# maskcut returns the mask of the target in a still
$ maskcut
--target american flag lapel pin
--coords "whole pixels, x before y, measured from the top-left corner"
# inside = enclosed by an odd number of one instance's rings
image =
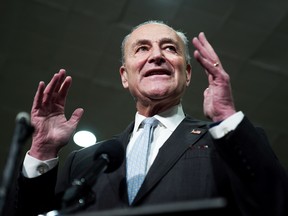
[[[193,134],[197,134],[197,135],[201,134],[201,130],[195,129],[194,129],[190,132]]]

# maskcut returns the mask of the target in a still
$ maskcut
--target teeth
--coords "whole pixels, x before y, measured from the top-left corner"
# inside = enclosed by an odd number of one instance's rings
[[[149,73],[145,76],[161,75],[167,75],[168,73],[164,71],[153,71]]]
[[[160,74],[162,73],[153,72],[149,75],[155,75]]]

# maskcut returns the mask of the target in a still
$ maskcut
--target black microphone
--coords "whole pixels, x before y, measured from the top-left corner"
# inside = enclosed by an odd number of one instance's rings
[[[30,123],[30,117],[28,113],[24,112],[21,112],[17,114],[16,119],[16,123],[14,132],[7,159],[5,167],[3,173],[1,185],[0,190],[0,216],[1,214],[4,210],[5,205],[7,201],[9,193],[12,187],[13,181],[16,176],[18,172],[17,168],[20,160],[22,147],[23,147],[26,141],[33,132],[34,130]]]
[[[72,182],[72,186],[66,190],[62,199],[62,213],[72,213],[76,211],[85,207],[94,201],[95,197],[94,193],[92,192],[92,188],[96,181],[99,175],[103,173],[107,173],[115,171],[116,169],[120,167],[124,159],[124,149],[121,143],[117,139],[112,139],[98,144],[99,146],[96,151],[94,155],[94,161],[90,167],[84,172],[80,178],[76,179]]]

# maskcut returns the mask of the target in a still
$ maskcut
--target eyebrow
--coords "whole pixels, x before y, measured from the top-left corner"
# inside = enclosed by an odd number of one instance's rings
[[[177,40],[176,42],[174,39],[170,38],[163,38],[160,40],[160,44],[170,43],[174,44],[178,46]]]
[[[161,44],[170,43],[174,44],[177,48],[179,47],[178,42],[171,38],[161,38],[159,43],[160,43],[161,46]],[[146,39],[140,39],[138,40],[132,44],[132,48],[136,47],[143,44],[150,44],[151,42],[150,40]]]
[[[132,48],[133,48],[140,45],[145,44],[147,44],[152,43],[148,40],[146,39],[140,39],[136,41],[137,42],[132,43]]]

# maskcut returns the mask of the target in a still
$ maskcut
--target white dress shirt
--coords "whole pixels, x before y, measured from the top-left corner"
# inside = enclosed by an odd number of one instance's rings
[[[154,130],[152,142],[150,148],[150,153],[148,157],[147,172],[149,169],[156,157],[160,148],[170,136],[177,127],[182,121],[185,117],[181,104],[179,104],[164,112],[153,116],[154,117],[160,122]],[[135,122],[133,132],[132,132],[128,146],[127,145],[126,155],[128,155],[132,148],[139,135],[140,135],[143,128],[140,127],[141,122],[147,117],[141,115],[137,112],[135,116]]]

